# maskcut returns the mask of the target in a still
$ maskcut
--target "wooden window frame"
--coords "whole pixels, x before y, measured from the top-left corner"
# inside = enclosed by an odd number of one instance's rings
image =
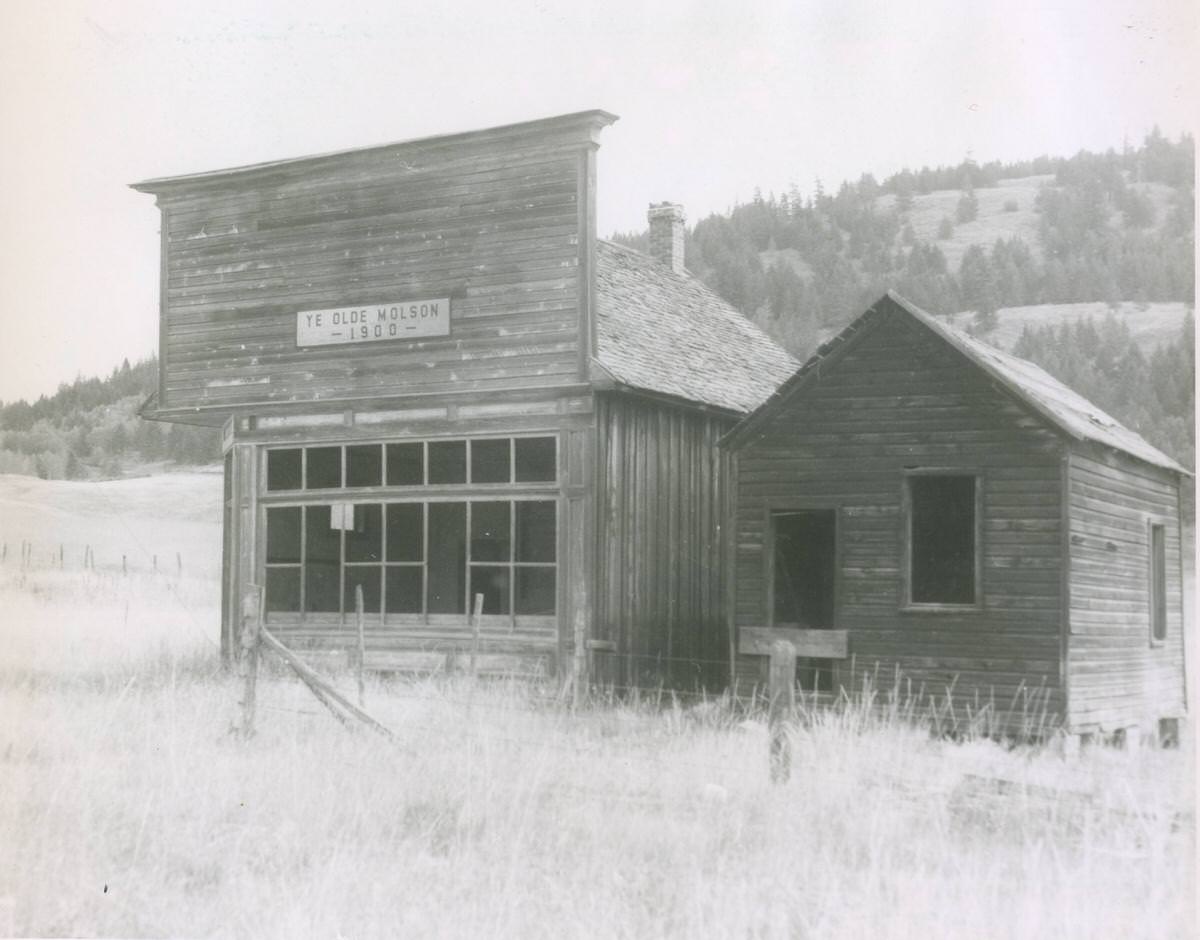
[[[976,467],[931,467],[927,468],[906,468],[902,471],[901,486],[901,612],[960,614],[984,611],[983,571],[984,531],[983,525],[985,476],[981,469]],[[912,598],[912,531],[913,515],[911,482],[915,477],[969,477],[975,480],[974,507],[974,556],[973,561],[974,601],[966,604],[939,602],[915,602]]]
[[[1165,646],[1170,634],[1167,567],[1167,542],[1168,522],[1165,518],[1151,517],[1146,520],[1147,544],[1147,600],[1149,645],[1153,648]],[[1157,557],[1155,543],[1155,531],[1161,532],[1161,563]],[[1162,593],[1160,598],[1158,591],[1159,577],[1161,575]],[[1161,636],[1157,629],[1160,618],[1162,627]]]
[[[509,612],[484,614],[484,622],[503,622],[507,624],[556,622],[559,615],[561,557],[559,551],[562,517],[560,500],[556,494],[505,495],[495,494],[456,498],[328,500],[322,499],[275,501],[263,508],[263,536],[265,541],[267,510],[277,508],[301,508],[299,562],[271,563],[263,561],[264,583],[266,571],[273,569],[291,569],[300,571],[299,611],[271,611],[276,621],[298,624],[342,624],[355,614],[353,602],[346,597],[345,580],[347,569],[376,568],[380,573],[380,610],[368,613],[374,622],[399,625],[417,623],[461,623],[471,612],[470,596],[465,596],[463,613],[432,613],[428,611],[429,555],[429,504],[434,503],[457,503],[465,506],[464,590],[469,595],[472,568],[477,567],[507,568],[509,572]],[[380,561],[350,562],[346,560],[346,531],[339,532],[339,611],[306,611],[307,509],[345,503],[354,506],[381,505]],[[553,505],[555,522],[554,541],[556,559],[552,562],[529,562],[516,560],[516,503],[545,502]],[[504,502],[510,506],[509,557],[507,561],[477,561],[472,558],[470,548],[473,504]],[[387,534],[387,506],[393,504],[422,505],[422,560],[418,562],[389,562],[386,556]],[[518,569],[554,569],[556,577],[555,611],[548,614],[522,614],[516,612],[516,579]],[[419,567],[422,571],[422,612],[388,614],[386,610],[386,575],[389,567]]]
[[[331,494],[353,494],[353,498],[380,493],[412,490],[424,493],[444,490],[458,492],[468,488],[482,492],[525,491],[558,486],[562,475],[562,449],[559,433],[546,431],[514,434],[487,434],[468,436],[425,437],[416,439],[339,440],[268,444],[262,446],[263,469],[259,494],[262,499],[293,498],[298,494],[324,496],[331,502],[350,501],[333,499]],[[547,438],[555,443],[554,474],[553,479],[516,482],[516,441]],[[480,483],[472,482],[472,442],[494,440],[509,440],[509,477],[507,481]],[[429,444],[434,443],[452,443],[463,442],[466,462],[465,479],[460,483],[429,483]],[[423,482],[418,484],[387,485],[388,467],[387,444],[420,444],[422,448]],[[341,483],[339,487],[309,489],[307,477],[307,453],[308,449],[340,447]],[[377,486],[348,486],[348,447],[373,445],[381,446],[381,483]],[[296,489],[267,490],[266,462],[271,451],[296,450],[300,452],[301,486]]]

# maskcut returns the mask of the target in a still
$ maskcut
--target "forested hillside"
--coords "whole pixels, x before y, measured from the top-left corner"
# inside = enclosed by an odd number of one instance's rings
[[[971,311],[970,326],[986,336],[996,330],[1001,308],[1100,302],[1119,310],[1122,303],[1180,302],[1194,307],[1194,141],[1189,135],[1172,142],[1155,129],[1140,145],[1103,153],[1081,152],[1070,158],[1043,157],[1015,163],[962,161],[958,166],[904,170],[880,182],[868,174],[829,193],[818,180],[812,193],[757,194],[752,201],[697,221],[687,235],[687,267],[801,359],[890,288],[935,314]],[[1115,316],[1056,333],[1049,309],[1043,333],[1033,329],[1018,353],[1024,353],[1188,465],[1194,465],[1191,325],[1180,323],[1161,353],[1142,354]],[[1159,394],[1144,372],[1152,366],[1173,389]],[[644,249],[645,233],[614,235],[616,241]]]
[[[157,384],[157,359],[153,357],[130,365],[127,359],[106,378],[78,379],[31,404],[22,400],[0,406],[0,473],[18,473],[52,479],[79,479],[120,476],[127,471],[161,467],[164,463],[195,464],[212,462],[220,458],[219,434],[217,430],[143,421],[136,412]]]

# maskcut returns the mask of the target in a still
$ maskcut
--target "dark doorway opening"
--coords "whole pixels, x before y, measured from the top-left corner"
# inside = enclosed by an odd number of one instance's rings
[[[835,625],[836,539],[836,511],[831,509],[774,512],[772,519],[774,536],[773,619],[775,626],[805,629],[833,629]],[[797,661],[797,676],[804,691],[834,691],[833,663],[829,660],[802,658]]]

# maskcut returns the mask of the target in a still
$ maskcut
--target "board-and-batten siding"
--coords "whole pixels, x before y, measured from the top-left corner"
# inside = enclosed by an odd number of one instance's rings
[[[565,385],[578,380],[581,240],[587,227],[581,208],[591,152],[577,142],[511,149],[477,145],[366,154],[322,169],[161,194],[166,249],[162,353],[165,361],[160,407],[165,410],[428,393],[497,392],[508,389]],[[295,313],[303,310],[444,297],[451,298],[451,334],[407,343],[352,344],[301,350],[295,345]]]
[[[835,628],[847,630],[857,677],[851,681],[847,661],[839,665],[838,679],[849,687],[868,676],[889,689],[898,670],[907,690],[943,701],[952,687],[959,712],[989,703],[1002,720],[1013,706],[1022,711],[1023,690],[1037,689],[1051,717],[1063,714],[1060,677],[1061,572],[1061,444],[968,363],[916,325],[894,319],[868,333],[796,401],[784,406],[738,454],[735,622],[739,627],[768,625],[768,515],[773,510],[829,507],[839,510]],[[904,610],[904,470],[936,467],[980,475],[982,608],[959,612]],[[758,681],[763,657],[739,657],[738,680]]]
[[[1184,653],[1178,482],[1175,475],[1120,455],[1072,453],[1068,477],[1070,492],[1070,631],[1068,659],[1070,724],[1076,730],[1113,730],[1184,714]],[[1161,645],[1150,640],[1150,523],[1165,526],[1167,634]]]
[[[617,392],[597,395],[596,502],[596,585],[594,639],[615,644],[616,653],[598,653],[595,657],[597,679],[605,683],[646,685],[663,681],[683,688],[723,685],[728,679],[729,645],[722,584],[725,551],[722,523],[726,510],[729,456],[716,442],[735,423],[729,418]]]

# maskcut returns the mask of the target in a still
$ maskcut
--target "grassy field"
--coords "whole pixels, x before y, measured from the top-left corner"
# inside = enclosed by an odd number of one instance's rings
[[[366,704],[397,736],[396,742],[339,726],[297,682],[273,667],[261,681],[257,735],[247,742],[228,734],[240,691],[216,664],[216,583],[195,564],[178,571],[59,568],[40,549],[23,569],[11,548],[0,576],[0,934],[61,936],[802,937],[1189,937],[1195,927],[1191,751],[1005,747],[987,740],[943,741],[904,721],[902,701],[889,710],[851,703],[836,712],[806,715],[794,732],[794,774],[785,786],[768,783],[765,730],[759,718],[718,701],[594,704],[574,714],[557,700],[555,689],[441,678],[373,682]],[[130,483],[124,522],[166,520],[192,485],[199,505],[213,494],[210,480],[143,483],[174,492],[166,502]],[[14,531],[5,512],[0,538],[57,543],[52,514],[25,507],[38,532]],[[216,531],[215,513],[190,533],[197,551]],[[342,674],[334,680],[349,695],[354,681]]]

